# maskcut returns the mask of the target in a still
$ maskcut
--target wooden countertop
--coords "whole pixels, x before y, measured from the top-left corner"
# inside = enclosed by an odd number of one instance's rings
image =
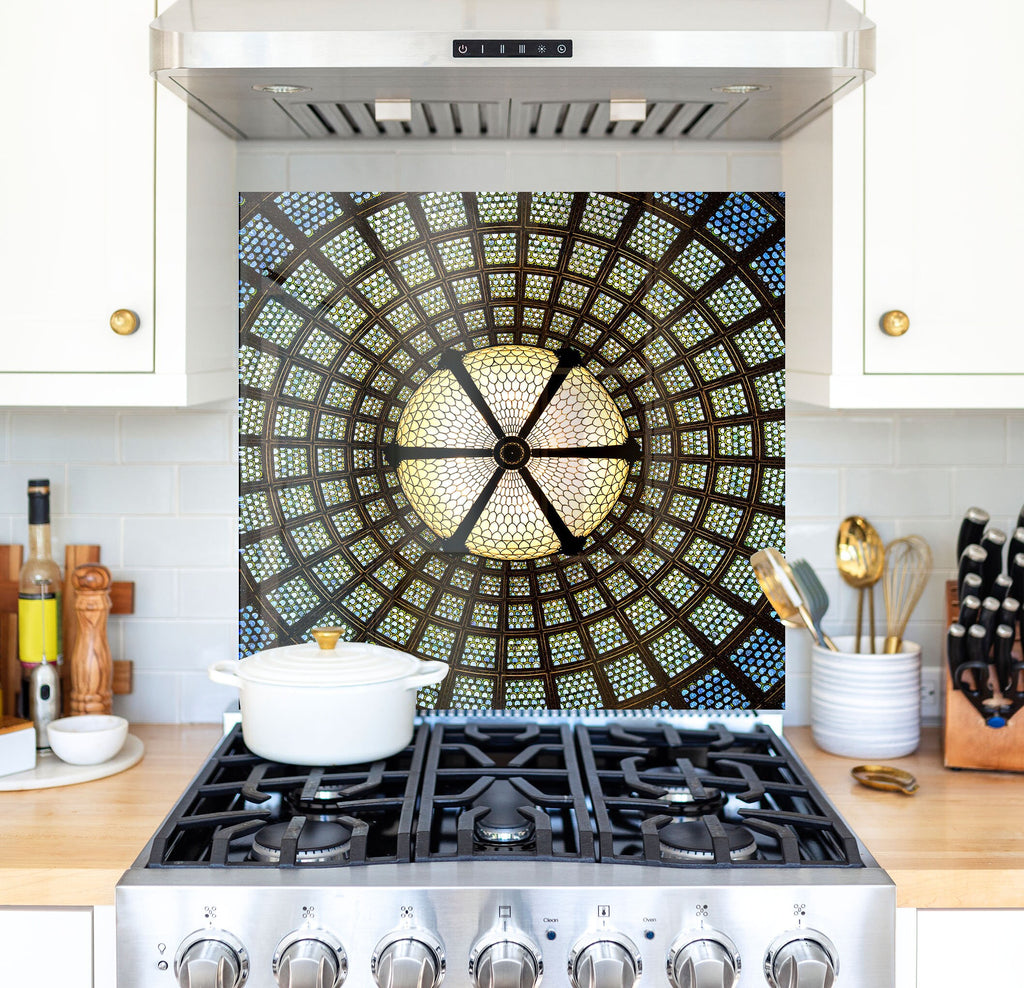
[[[922,788],[914,797],[870,790],[853,781],[848,770],[859,761],[828,755],[815,747],[808,728],[789,728],[785,734],[856,833],[897,884],[899,905],[922,908],[1024,908],[1024,774],[946,770],[942,767],[939,731],[925,730],[920,750],[912,756],[887,762],[915,774]],[[146,744],[146,755],[137,766],[110,778],[62,788],[0,794],[0,905],[112,905],[115,884],[143,848],[220,736],[219,726],[132,726],[131,731]]]

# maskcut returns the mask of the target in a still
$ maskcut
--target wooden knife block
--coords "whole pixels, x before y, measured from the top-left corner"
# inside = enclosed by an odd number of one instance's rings
[[[962,692],[953,688],[947,656],[943,654],[942,668],[945,688],[944,745],[944,763],[947,768],[958,768],[1000,770],[1024,772],[1024,707],[1011,718],[1003,728],[989,728],[976,709]],[[946,585],[947,609],[947,626],[956,621],[959,610],[956,581],[948,581]],[[1020,658],[1021,644],[1018,625],[1017,641],[1014,647],[1014,656]]]
[[[3,694],[0,715],[14,715],[17,694],[21,687],[21,671],[18,655],[17,602],[18,598],[18,576],[23,560],[23,547],[19,545],[0,545],[0,688]],[[82,563],[100,563],[100,547],[95,545],[70,545],[65,548],[64,585],[62,604],[63,652],[65,660],[61,668],[63,713],[68,714],[69,684],[68,680],[69,666],[67,659],[71,654],[77,629],[74,593],[69,576]],[[114,582],[110,587],[111,614],[129,614],[134,612],[134,582]],[[113,664],[113,693],[118,694],[131,693],[131,664],[129,660],[115,660]]]

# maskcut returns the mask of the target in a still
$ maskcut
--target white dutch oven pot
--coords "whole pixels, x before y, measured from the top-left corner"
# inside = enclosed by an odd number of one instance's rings
[[[255,753],[270,760],[303,766],[351,764],[375,760],[398,752],[412,740],[417,688],[442,681],[449,671],[446,662],[422,661],[407,653],[365,643],[338,642],[339,632],[331,628],[312,632],[318,641],[264,650],[239,661],[227,660],[212,664],[207,671],[212,681],[239,688],[244,743]]]

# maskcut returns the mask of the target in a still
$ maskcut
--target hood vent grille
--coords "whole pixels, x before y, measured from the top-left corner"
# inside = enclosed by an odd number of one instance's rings
[[[530,139],[640,138],[707,139],[742,103],[665,101],[649,104],[645,121],[610,121],[610,102],[594,100],[513,102],[495,101],[412,101],[411,121],[375,120],[373,100],[347,100],[276,102],[307,137],[337,140],[499,138]]]

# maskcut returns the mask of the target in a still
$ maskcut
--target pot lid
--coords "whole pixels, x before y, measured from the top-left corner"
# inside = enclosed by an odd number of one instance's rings
[[[419,671],[423,664],[416,656],[396,650],[363,642],[338,642],[340,633],[335,629],[317,629],[312,633],[320,640],[268,649],[254,654],[240,661],[237,673],[244,680],[268,684],[322,688],[326,687],[371,685],[402,680]]]

